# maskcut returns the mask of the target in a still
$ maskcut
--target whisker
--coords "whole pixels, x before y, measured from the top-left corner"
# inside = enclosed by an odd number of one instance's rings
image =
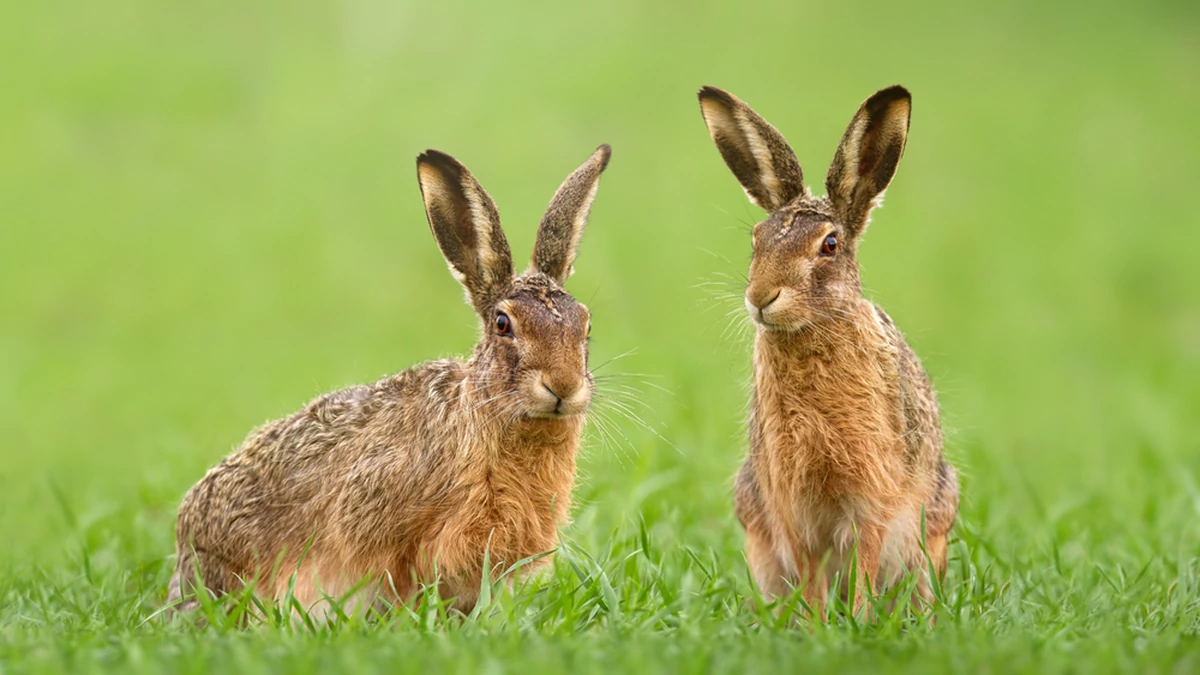
[[[610,379],[627,378],[660,379],[664,376],[657,374],[652,374],[633,372],[612,372],[594,376],[596,380],[606,381]]]
[[[751,232],[756,223],[745,220],[731,213],[725,209],[715,204],[710,204],[710,207],[718,211],[736,221],[741,226],[734,228],[747,233]]]
[[[731,269],[738,269],[727,257],[704,248],[700,248],[701,251],[708,254],[729,265]],[[735,272],[739,277],[743,279],[749,284],[749,279],[739,272]]]
[[[601,404],[593,407],[588,416],[589,420],[594,419],[597,423],[598,429],[604,429],[606,436],[602,435],[602,441],[608,441],[606,447],[618,454],[618,458],[628,460],[636,449],[632,442],[616,422],[607,416],[607,412]],[[616,440],[617,434],[624,440],[624,446]]]
[[[671,396],[676,396],[675,392],[657,383],[646,380],[633,380],[633,383],[652,388]],[[612,384],[630,386],[629,384],[619,382],[613,383],[606,381],[601,381],[602,387],[606,387]],[[633,391],[637,391],[635,388]]]
[[[637,353],[637,348],[634,348],[610,358],[599,365],[591,369],[591,372],[594,373],[604,367],[614,362]]]
[[[628,406],[616,398],[609,398],[608,401],[613,407],[614,412],[618,412],[624,416],[630,421],[639,425],[657,437],[673,449],[683,455],[682,451],[653,427],[650,425]]]

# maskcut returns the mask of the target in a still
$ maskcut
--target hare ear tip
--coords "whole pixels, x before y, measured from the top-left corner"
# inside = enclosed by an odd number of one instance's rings
[[[599,155],[600,159],[601,169],[605,168],[611,159],[612,149],[610,145],[606,143],[604,143],[598,146],[594,154]]]
[[[911,94],[909,90],[902,85],[896,84],[880,90],[879,94],[890,100],[898,100],[902,99],[911,100]]]
[[[459,163],[450,155],[444,152],[434,149],[428,149],[417,156],[417,162],[418,166],[426,164],[434,165],[444,167],[457,167]]]
[[[718,99],[724,102],[730,102],[732,97],[729,93],[721,89],[711,85],[705,85],[700,88],[698,92],[698,98],[702,101],[709,99]]]

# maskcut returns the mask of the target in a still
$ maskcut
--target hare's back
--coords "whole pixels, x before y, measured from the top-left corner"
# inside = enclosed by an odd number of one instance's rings
[[[259,475],[262,492],[259,497],[292,505],[300,501],[322,501],[323,496],[331,499],[334,487],[353,472],[356,466],[369,456],[384,454],[401,463],[415,449],[409,447],[412,439],[433,434],[428,428],[432,414],[429,408],[446,409],[446,401],[436,401],[432,391],[433,380],[444,379],[447,368],[442,362],[430,362],[367,385],[358,385],[322,395],[291,416],[266,425],[252,433],[240,449],[222,465],[245,465]]]
[[[380,405],[378,393],[385,380],[371,385],[359,385],[322,395],[291,415],[268,423],[252,431],[237,450],[208,472],[188,493],[180,508],[179,532],[198,537],[204,530],[226,538],[240,533],[239,528],[270,530],[277,527],[281,519],[302,520],[307,510],[318,508],[322,501],[322,486],[328,487],[338,474],[340,465],[352,462],[356,438],[375,416]]]

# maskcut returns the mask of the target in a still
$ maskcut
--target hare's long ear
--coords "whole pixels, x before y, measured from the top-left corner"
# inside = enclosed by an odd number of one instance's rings
[[[894,175],[903,152],[908,131],[911,111],[911,95],[902,86],[892,86],[876,93],[864,102],[853,118],[840,143],[826,179],[828,195],[852,236],[859,236],[866,228],[871,210],[881,202],[883,194]]]
[[[454,275],[466,289],[473,305],[482,316],[487,314],[511,281],[513,274],[512,258],[508,244],[500,225],[498,213],[493,201],[464,166],[449,155],[435,150],[429,150],[417,157],[418,178],[429,222],[434,236]]]
[[[612,149],[606,144],[598,147],[588,160],[566,178],[554,195],[539,225],[531,263],[534,270],[554,279],[561,285],[573,273],[573,261],[597,191],[600,176],[608,164]]]
[[[768,212],[775,211],[802,194],[806,194],[801,167],[793,151],[784,138],[775,128],[738,98],[718,88],[705,86],[698,93],[702,113],[712,138],[726,163],[753,202]]]

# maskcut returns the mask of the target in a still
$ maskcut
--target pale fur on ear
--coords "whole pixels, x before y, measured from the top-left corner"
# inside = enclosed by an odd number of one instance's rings
[[[573,262],[597,192],[599,179],[611,156],[611,147],[604,143],[577,169],[564,180],[551,200],[539,226],[531,262],[532,269],[554,279],[561,285],[573,272]]]
[[[884,193],[895,173],[904,150],[911,114],[911,96],[905,88],[897,85],[879,91],[864,102],[852,119],[840,143],[826,179],[826,186],[829,198],[837,210],[851,236],[859,236],[866,228],[871,210],[880,204]]]
[[[727,165],[738,180],[752,202],[769,212],[777,210],[798,197],[809,194],[803,182],[802,170],[794,152],[781,134],[770,124],[736,96],[715,87],[705,86],[698,93],[702,113],[712,138]]]
[[[481,316],[487,316],[500,295],[513,279],[513,266],[509,246],[500,225],[498,212],[492,199],[463,165],[449,155],[435,150],[428,150],[417,157],[418,178],[429,223],[434,236],[455,277],[466,289],[471,302]]]

